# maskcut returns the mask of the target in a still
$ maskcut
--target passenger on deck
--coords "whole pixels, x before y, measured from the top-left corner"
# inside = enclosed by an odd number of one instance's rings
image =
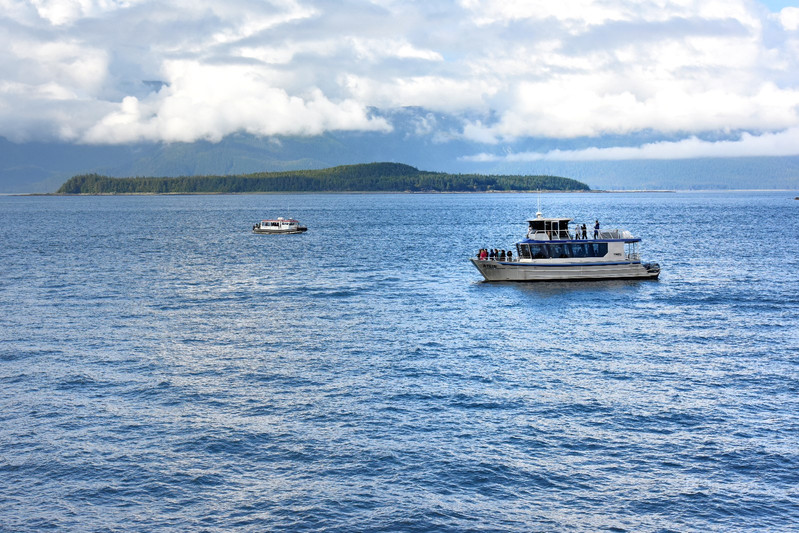
[[[594,239],[596,239],[599,237],[599,233],[600,225],[598,221],[598,220],[595,221],[594,232]]]
[[[507,253],[507,261],[511,262],[512,260],[513,262],[513,254],[511,250],[510,249]]]
[[[585,224],[582,224],[581,231],[582,229],[582,239],[587,239],[587,228]]]

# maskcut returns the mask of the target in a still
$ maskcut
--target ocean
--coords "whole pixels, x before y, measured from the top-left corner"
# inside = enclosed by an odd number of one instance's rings
[[[521,194],[349,194],[74,197],[2,196],[0,209],[0,531],[59,531],[574,532],[799,531],[799,203],[794,192],[726,192]],[[627,229],[642,239],[641,258],[661,264],[660,280],[523,284],[487,284],[468,260],[484,247],[511,249],[540,202],[543,214]],[[253,222],[278,216],[295,217],[310,228],[304,235],[252,235]]]

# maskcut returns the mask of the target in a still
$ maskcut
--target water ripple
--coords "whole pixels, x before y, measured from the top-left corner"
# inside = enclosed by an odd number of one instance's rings
[[[645,239],[643,254],[664,267],[660,282],[485,284],[466,259],[482,246],[510,247],[535,209],[535,195],[287,195],[91,198],[0,197],[0,240],[0,496],[3,531],[454,531],[792,531],[799,522],[799,355],[797,255],[799,220],[777,193],[546,195],[546,212],[626,227]],[[251,221],[271,212],[296,216],[311,228],[298,238],[273,239],[248,233]],[[772,268],[755,272],[751,265],[761,256],[723,228],[738,227],[744,207],[752,221],[739,230],[775,256]],[[59,234],[29,231],[46,216],[61,221]]]

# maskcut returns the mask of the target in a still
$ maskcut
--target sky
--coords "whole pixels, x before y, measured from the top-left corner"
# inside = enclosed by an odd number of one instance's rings
[[[0,135],[14,142],[45,141],[106,145],[151,142],[217,141],[239,131],[261,136],[316,135],[332,131],[392,132],[392,109],[420,109],[415,134],[441,142],[460,138],[486,148],[464,158],[472,161],[610,160],[799,155],[799,2],[740,0],[450,0],[0,0]],[[580,139],[580,149],[550,149],[507,153],[496,147],[526,139],[564,142]]]

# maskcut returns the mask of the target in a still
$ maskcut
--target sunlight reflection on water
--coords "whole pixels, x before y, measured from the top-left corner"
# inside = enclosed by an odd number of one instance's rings
[[[271,195],[200,197],[0,198],[3,235],[0,305],[3,425],[0,431],[0,498],[7,502],[3,525],[11,530],[65,529],[346,530],[460,531],[744,529],[742,525],[783,531],[796,522],[797,444],[797,277],[793,274],[799,243],[780,237],[797,232],[799,221],[778,193],[545,195],[545,213],[621,226],[644,238],[642,254],[664,267],[660,281],[520,284],[484,284],[467,258],[484,246],[511,247],[535,209],[536,195]],[[311,229],[304,235],[274,237],[250,234],[252,221],[272,213],[297,217]],[[778,254],[769,270],[752,272],[753,243]],[[61,221],[58,234],[29,230],[45,216]],[[744,211],[766,226],[746,222],[745,237],[732,232]]]

